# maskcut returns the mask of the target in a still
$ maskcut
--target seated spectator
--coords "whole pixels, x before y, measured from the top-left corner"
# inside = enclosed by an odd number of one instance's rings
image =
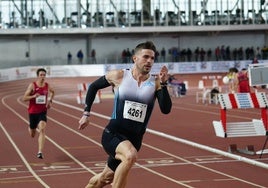
[[[171,96],[175,97],[179,97],[183,95],[186,95],[186,88],[185,83],[181,82],[176,79],[174,75],[171,75],[168,80],[168,84],[170,89]]]
[[[211,97],[211,101],[212,103],[216,103],[217,99],[217,97],[216,99],[218,92],[219,94],[219,88],[217,87],[216,87],[212,88],[212,90],[210,92]]]

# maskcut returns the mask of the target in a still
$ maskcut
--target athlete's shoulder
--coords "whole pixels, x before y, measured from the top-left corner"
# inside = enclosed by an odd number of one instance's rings
[[[31,82],[28,87],[28,88],[32,88],[33,89],[37,87],[37,86],[36,82]]]
[[[106,79],[111,85],[116,86],[119,84],[120,84],[121,81],[124,75],[124,70],[120,69],[121,70],[112,70],[106,73],[105,77]]]
[[[107,79],[115,79],[122,78],[124,73],[124,70],[122,69],[118,69],[120,70],[112,70],[108,72],[107,71],[106,78]]]

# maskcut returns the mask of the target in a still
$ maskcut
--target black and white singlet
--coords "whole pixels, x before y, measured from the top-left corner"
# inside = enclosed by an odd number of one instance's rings
[[[156,98],[155,93],[156,89],[155,82],[155,78],[151,75],[146,81],[142,82],[139,86],[137,81],[132,76],[131,70],[124,70],[124,75],[121,84],[114,90],[115,94],[114,107],[110,123],[107,127],[110,130],[114,132],[119,132],[125,134],[139,135],[140,136],[144,134],[146,128],[153,109],[155,100]]]

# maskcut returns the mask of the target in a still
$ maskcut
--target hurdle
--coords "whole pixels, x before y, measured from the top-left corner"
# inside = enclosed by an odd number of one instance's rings
[[[236,137],[259,136],[263,136],[268,135],[267,111],[268,105],[268,101],[265,92],[257,92],[255,93],[238,93],[230,94],[232,93],[225,94],[227,93],[222,93],[218,94],[218,100],[220,104],[220,113],[221,121],[213,121],[214,131],[215,129],[216,136],[225,138],[228,137]],[[256,108],[261,109],[261,119],[253,119],[252,122],[231,122],[227,123],[227,110],[234,109],[242,109],[251,108]]]
[[[267,113],[268,101],[265,92],[256,92],[254,93],[245,93],[223,94],[218,94],[218,100],[220,104],[221,109],[220,110],[221,121],[213,121],[214,131],[215,129],[216,136],[225,138],[230,137],[239,137],[262,136],[266,136],[267,138],[263,147],[262,150],[255,153],[254,146],[248,145],[246,149],[237,149],[237,146],[234,144],[229,146],[229,152],[233,153],[234,152],[238,152],[252,155],[256,154],[260,154],[261,159],[262,154],[267,152],[264,149],[266,145],[268,138],[268,132]],[[252,119],[252,122],[231,122],[227,123],[227,110],[234,109],[242,109],[242,108],[246,109],[247,108],[252,108],[261,109],[261,119]]]
[[[88,88],[90,84],[91,83],[80,83],[78,84],[77,85],[78,92],[77,99],[77,103],[80,104],[85,104],[86,95]],[[100,89],[96,95],[95,99],[93,103],[100,103],[101,101],[101,91]]]

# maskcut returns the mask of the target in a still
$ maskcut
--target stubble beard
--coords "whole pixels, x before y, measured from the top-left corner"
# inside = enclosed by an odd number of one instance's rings
[[[151,67],[147,68],[149,67],[143,66],[141,71],[143,75],[144,74],[145,75],[150,73],[151,69]]]

